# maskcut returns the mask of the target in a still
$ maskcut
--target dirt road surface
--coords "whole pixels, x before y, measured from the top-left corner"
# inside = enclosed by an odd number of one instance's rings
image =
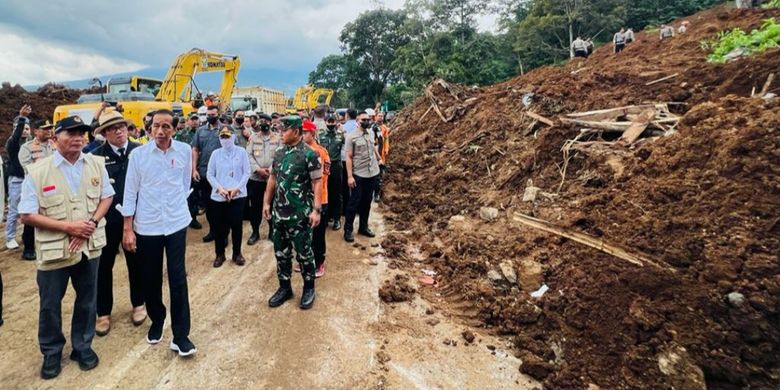
[[[118,259],[114,268],[114,308],[112,330],[108,336],[94,338],[93,347],[101,359],[98,368],[88,372],[80,371],[76,363],[66,359],[70,351],[69,326],[74,295],[70,288],[63,302],[63,330],[68,342],[65,347],[62,373],[54,380],[44,381],[39,378],[41,358],[37,343],[38,296],[33,263],[21,261],[19,250],[0,252],[0,268],[5,286],[4,299],[4,324],[0,329],[0,382],[4,389],[90,388],[96,389],[301,388],[371,388],[436,389],[440,388],[527,389],[538,387],[517,370],[521,362],[508,351],[509,342],[475,331],[476,339],[468,345],[461,335],[465,326],[430,308],[429,303],[419,300],[389,305],[380,301],[377,292],[382,281],[393,276],[395,271],[388,269],[379,246],[384,230],[380,208],[372,214],[371,227],[380,234],[373,239],[357,237],[357,246],[345,244],[339,233],[328,230],[327,274],[317,281],[317,298],[313,310],[303,311],[297,307],[302,282],[297,275],[294,281],[295,299],[276,309],[267,307],[267,298],[278,288],[271,242],[266,240],[244,250],[248,265],[239,267],[229,262],[217,269],[212,267],[213,245],[200,242],[205,231],[190,230],[188,237],[187,268],[192,316],[191,338],[200,351],[193,359],[182,359],[170,350],[170,316],[166,321],[163,344],[148,345],[144,339],[149,323],[135,328],[131,323],[126,269],[122,259]],[[458,345],[445,345],[444,340],[454,340]]]

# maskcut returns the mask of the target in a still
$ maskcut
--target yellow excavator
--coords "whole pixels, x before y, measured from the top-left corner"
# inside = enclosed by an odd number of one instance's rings
[[[293,98],[288,103],[287,113],[294,113],[298,110],[304,110],[308,111],[313,109],[322,104],[329,105],[334,93],[333,89],[321,88],[316,88],[310,85],[306,85],[297,89]]]
[[[108,81],[105,87],[105,93],[81,95],[76,104],[58,106],[55,110],[53,118],[54,122],[68,115],[79,115],[85,123],[89,123],[104,100],[114,107],[118,103],[122,103],[124,117],[131,120],[139,127],[143,127],[143,118],[149,112],[161,109],[166,109],[185,116],[195,109],[193,102],[199,94],[193,78],[198,73],[224,71],[223,79],[217,101],[224,111],[229,105],[233,88],[235,86],[240,65],[239,56],[211,52],[196,48],[178,56],[168,70],[164,80],[159,80],[137,76],[115,78]],[[93,79],[94,83],[103,87],[99,79]]]

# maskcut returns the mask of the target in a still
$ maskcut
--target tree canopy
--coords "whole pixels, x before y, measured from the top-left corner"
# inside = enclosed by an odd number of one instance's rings
[[[361,13],[356,19],[345,26],[340,35],[341,53],[325,56],[309,76],[309,84],[336,90],[336,104],[363,108],[387,101],[391,109],[397,109],[410,102],[434,77],[469,85],[488,85],[503,81],[535,67],[567,60],[570,56],[570,42],[578,36],[593,38],[596,43],[610,42],[613,33],[625,26],[638,30],[688,15],[722,2],[718,0],[684,0],[676,1],[654,0],[406,0],[404,7],[398,10],[381,8]],[[498,15],[497,32],[479,32],[477,17],[488,13]]]

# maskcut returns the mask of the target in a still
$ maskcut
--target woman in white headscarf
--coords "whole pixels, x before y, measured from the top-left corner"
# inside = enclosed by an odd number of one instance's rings
[[[214,241],[216,255],[213,266],[219,267],[226,261],[225,254],[228,233],[232,230],[232,261],[239,266],[245,265],[245,260],[241,253],[243,216],[247,193],[247,183],[251,174],[248,156],[245,149],[237,146],[234,134],[231,128],[226,126],[218,132],[221,147],[213,152],[209,160],[207,171],[207,179],[212,188],[210,201],[214,210],[214,222],[217,226],[211,227],[216,236]]]

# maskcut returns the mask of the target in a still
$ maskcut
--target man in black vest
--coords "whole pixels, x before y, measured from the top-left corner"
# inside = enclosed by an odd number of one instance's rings
[[[116,206],[122,203],[129,155],[131,151],[142,145],[128,140],[128,127],[129,121],[124,119],[121,113],[114,111],[102,113],[99,119],[99,124],[93,133],[105,135],[106,142],[91,153],[105,158],[105,166],[109,176],[109,180],[116,193],[111,207],[106,215],[106,228],[107,244],[100,257],[100,264],[98,269],[97,292],[97,319],[94,332],[99,336],[104,336],[108,334],[111,328],[111,313],[113,304],[112,271],[116,256],[123,237],[123,228],[124,218]],[[147,318],[142,288],[139,260],[134,252],[124,251],[129,277],[130,296],[133,309],[131,318],[133,325],[140,326]]]

